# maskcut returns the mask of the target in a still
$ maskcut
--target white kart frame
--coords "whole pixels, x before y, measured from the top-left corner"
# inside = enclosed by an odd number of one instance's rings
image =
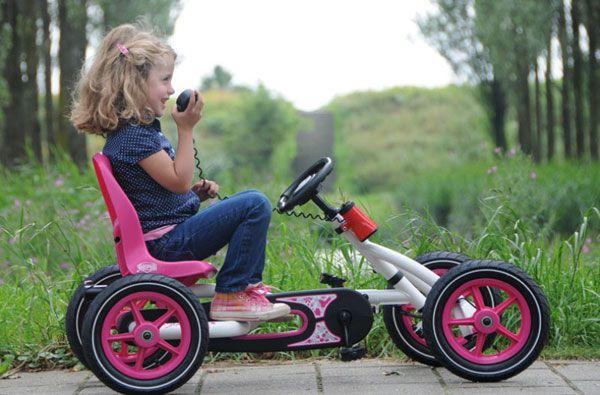
[[[439,276],[418,262],[398,252],[367,240],[361,242],[350,229],[340,232],[367,261],[374,271],[383,276],[394,288],[385,290],[373,289],[361,289],[356,291],[368,297],[369,303],[377,309],[384,305],[397,305],[410,304],[418,311],[424,306],[426,298],[435,282],[439,279]],[[216,338],[231,337],[245,335],[257,327],[261,322],[215,321],[209,321],[209,338]],[[460,298],[458,307],[454,309],[454,313],[457,318],[471,317],[476,310],[466,299]],[[214,296],[214,284],[198,284],[189,287],[195,295],[202,298],[210,298]],[[170,325],[166,324],[160,329],[161,337],[165,339],[176,339],[180,337],[178,324]],[[471,333],[471,328],[462,326],[460,329],[464,336]],[[335,218],[342,228],[345,219],[339,214]]]
[[[368,262],[374,271],[381,275],[392,285],[393,289],[385,290],[369,289],[356,291],[368,296],[371,306],[411,304],[418,311],[424,306],[426,298],[435,282],[439,279],[438,275],[418,262],[398,252],[368,240],[360,241],[351,230],[347,230],[341,233]],[[459,301],[459,308],[454,310],[455,315],[460,318],[473,316],[475,308],[462,297]],[[342,223],[344,219],[339,214],[335,219]]]

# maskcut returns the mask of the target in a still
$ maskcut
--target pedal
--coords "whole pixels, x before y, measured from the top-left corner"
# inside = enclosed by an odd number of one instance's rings
[[[363,358],[366,354],[366,348],[361,344],[357,344],[353,346],[341,348],[339,354],[342,361],[347,362]]]
[[[335,276],[331,274],[327,273],[322,273],[320,279],[320,283],[323,284],[328,285],[333,288],[339,288],[344,287],[344,283],[348,280],[347,279]]]

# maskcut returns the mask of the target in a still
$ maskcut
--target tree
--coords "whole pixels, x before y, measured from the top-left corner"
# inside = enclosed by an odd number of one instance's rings
[[[475,29],[474,0],[436,0],[437,11],[418,21],[419,28],[425,37],[451,65],[457,75],[465,77],[478,85],[479,91],[490,121],[493,139],[496,146],[506,149],[507,145],[505,134],[505,120],[507,104],[505,91],[493,67],[487,49],[483,47],[476,34]]]
[[[534,64],[534,74],[535,106],[535,118],[536,120],[535,125],[536,131],[535,138],[535,142],[533,150],[533,157],[536,162],[540,162],[542,158],[542,125],[541,102],[538,61],[536,60]]]
[[[586,0],[586,5],[587,17],[585,21],[589,39],[588,65],[589,69],[588,75],[589,81],[589,145],[591,158],[595,160],[599,159],[598,129],[599,117],[597,112],[600,104],[599,99],[599,75],[600,70],[598,66],[597,53],[598,49],[598,40],[600,40],[600,28],[597,27],[600,22],[600,4],[598,1]]]
[[[86,26],[87,22],[87,0],[58,0],[58,14],[60,33],[58,59],[59,57],[60,74],[59,114],[57,140],[58,146],[62,148],[69,153],[74,162],[82,167],[87,161],[86,140],[85,135],[79,134],[68,120],[69,109],[75,82],[85,57],[85,51],[87,44]]]
[[[213,73],[211,76],[205,77],[202,81],[201,88],[202,90],[219,89],[223,90],[225,89],[229,89],[233,86],[231,86],[232,75],[221,66],[218,65],[214,67]]]
[[[43,38],[41,50],[44,68],[44,105],[46,140],[48,145],[54,147],[56,143],[56,140],[54,132],[54,112],[53,105],[52,82],[52,65],[51,44],[50,29],[51,17],[48,9],[49,5],[47,0],[39,0],[39,8],[41,12],[42,22],[42,32]]]
[[[552,160],[555,152],[555,126],[554,105],[553,90],[554,90],[552,74],[552,24],[550,27],[550,33],[548,40],[546,58],[545,84],[546,96],[546,131],[547,153],[548,162]]]
[[[506,0],[497,2],[487,1],[478,1],[474,2],[475,14],[475,29],[477,36],[484,47],[488,50],[491,62],[494,66],[494,71],[506,85],[511,95],[512,103],[516,110],[518,123],[518,137],[522,150],[526,153],[533,153],[535,137],[531,132],[531,121],[529,77],[532,67],[546,46],[549,25],[556,7],[556,1],[552,0],[541,2],[534,0]]]
[[[9,94],[4,76],[4,69],[8,51],[12,45],[10,38],[10,32],[7,13],[8,8],[5,0],[0,3],[0,154],[3,154],[2,144],[5,118],[4,120],[4,111],[3,111],[9,102]]]
[[[41,161],[42,160],[41,139],[40,125],[38,117],[38,99],[39,93],[37,81],[38,67],[39,60],[36,42],[37,30],[37,22],[38,8],[35,0],[26,0],[21,3],[24,7],[23,20],[23,42],[24,58],[26,65],[25,81],[23,83],[22,101],[25,106],[22,116],[22,131],[28,138],[28,142],[31,147],[36,158]]]
[[[531,112],[530,107],[531,104],[530,99],[529,82],[530,66],[526,60],[529,56],[527,47],[515,52],[519,53],[514,64],[515,70],[515,80],[513,93],[515,91],[515,106],[517,110],[518,130],[518,138],[522,151],[527,154],[532,154]]]
[[[100,28],[102,32],[106,32],[110,29],[125,23],[130,23],[137,20],[147,25],[159,29],[161,34],[167,36],[171,35],[173,31],[175,22],[180,10],[180,0],[139,0],[135,1],[94,0],[90,0],[101,8],[102,12]]]
[[[570,43],[565,12],[565,4],[562,0],[559,10],[559,40],[561,49],[562,69],[561,103],[562,115],[563,144],[566,158],[571,158],[573,154],[572,146],[571,123],[570,111],[571,113],[570,99],[571,71]]]
[[[577,158],[582,158],[585,150],[584,141],[584,118],[583,83],[583,57],[580,45],[580,41],[579,28],[581,23],[580,10],[581,1],[577,0],[571,0],[571,19],[572,37],[573,71],[573,84],[575,121],[576,141],[576,152]]]
[[[237,177],[244,179],[252,173],[266,174],[270,168],[272,157],[276,147],[283,140],[286,133],[293,133],[298,125],[298,114],[291,104],[275,97],[261,84],[254,92],[243,93],[239,106],[235,112],[236,121],[231,130],[225,133],[227,140],[226,147]]]
[[[24,162],[26,158],[26,139],[21,127],[22,112],[24,108],[21,93],[23,89],[23,84],[21,71],[22,39],[23,3],[15,0],[8,0],[3,3],[2,12],[6,34],[9,38],[6,61],[3,72],[3,76],[9,97],[3,109],[4,116],[5,120],[4,125],[4,135],[1,158],[4,164],[8,166],[14,166]]]
[[[9,165],[16,165],[25,161],[27,144],[31,145],[34,154],[41,159],[44,135],[51,153],[55,145],[68,152],[75,162],[81,165],[87,162],[86,137],[77,133],[68,120],[73,90],[85,57],[85,52],[89,45],[87,31],[92,31],[91,36],[99,38],[107,27],[142,19],[149,26],[161,26],[162,33],[171,34],[179,9],[180,0],[132,0],[125,2],[102,0],[0,0],[0,136],[3,141],[0,150],[2,163]],[[58,12],[55,17],[60,32],[58,62],[54,62],[50,51],[51,41],[50,35],[55,4]],[[43,64],[44,82],[44,134],[40,125],[38,102],[40,94],[37,81],[42,69],[39,64]],[[53,63],[57,64],[60,71],[58,109],[54,109],[52,93],[52,75]],[[99,18],[88,18],[88,10],[91,15]],[[38,47],[38,36],[42,39]]]

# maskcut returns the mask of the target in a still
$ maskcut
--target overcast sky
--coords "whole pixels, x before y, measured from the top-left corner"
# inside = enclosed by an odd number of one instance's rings
[[[216,1],[188,0],[184,4],[170,42],[178,54],[179,63],[176,68],[173,83],[177,93],[188,87],[199,86],[202,77],[210,74],[215,65],[220,65],[233,74],[235,84],[255,86],[261,81],[269,89],[281,95],[300,109],[310,111],[325,105],[335,96],[358,90],[379,89],[395,86],[441,86],[457,81],[448,63],[423,40],[415,22],[417,15],[423,15],[432,7],[428,0],[376,0],[366,1],[344,0],[314,0],[294,1],[268,0],[220,0]]]

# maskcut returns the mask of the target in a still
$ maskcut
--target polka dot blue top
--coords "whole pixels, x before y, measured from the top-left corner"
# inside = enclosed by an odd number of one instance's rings
[[[117,130],[108,134],[103,152],[109,159],[116,179],[130,200],[137,212],[144,233],[162,226],[181,223],[197,212],[200,206],[200,201],[197,195],[191,191],[181,194],[174,193],[164,188],[142,169],[138,163],[149,156],[164,149],[171,158],[175,160],[175,152],[171,144],[161,131],[160,121],[156,119],[153,123],[146,125],[129,123]]]

